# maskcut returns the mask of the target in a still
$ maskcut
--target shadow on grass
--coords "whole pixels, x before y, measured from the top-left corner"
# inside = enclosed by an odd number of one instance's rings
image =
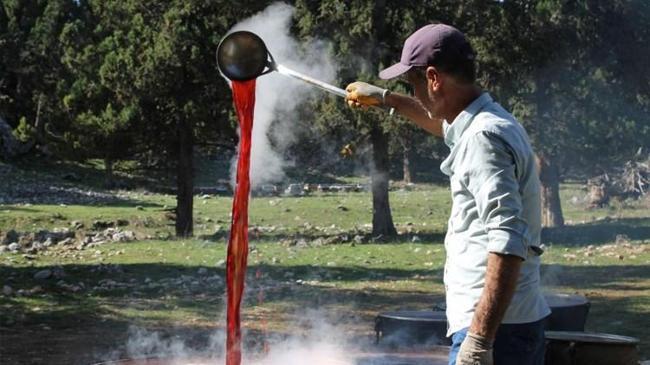
[[[11,211],[22,212],[37,213],[42,211],[38,209],[28,208],[17,206],[11,206],[7,205],[7,206],[0,204],[0,210]]]
[[[550,243],[580,246],[605,244],[610,243],[616,240],[617,236],[624,235],[627,239],[636,240],[650,239],[650,218],[626,218],[606,221],[602,221],[556,228],[545,228],[542,233],[542,241]]]
[[[116,343],[125,343],[124,335],[129,325],[128,318],[120,318],[93,298],[49,293],[39,298],[37,302],[26,302],[17,298],[1,298],[0,302],[3,309],[0,315],[0,356],[2,363],[11,364],[90,364],[100,354],[108,353],[116,348]]]
[[[13,197],[0,204],[0,210],[5,210],[18,212],[37,213],[43,213],[42,209],[27,208],[9,204],[35,204],[43,206],[59,206],[60,204],[84,206],[90,207],[111,208],[136,208],[140,207],[145,208],[163,208],[164,205],[147,201],[143,201],[135,199],[126,199],[115,197],[106,198],[106,200],[100,199],[96,201],[78,200],[73,197],[68,196],[64,199],[70,203],[59,203],[46,199],[34,198],[21,199],[20,197]],[[81,199],[87,199],[85,197]]]
[[[3,188],[5,196],[0,201],[0,205],[30,204],[47,205],[76,205],[110,207],[134,207],[138,206],[149,207],[160,207],[162,205],[135,199],[130,199],[119,196],[114,192],[101,190],[84,190],[75,186],[71,186],[59,185],[55,182],[41,185],[33,185],[26,188],[21,187],[15,188]],[[21,211],[31,211],[19,207],[12,210]],[[6,205],[1,209],[10,209]]]
[[[650,265],[628,265],[584,266],[575,266],[560,264],[548,264],[541,267],[542,284],[545,286],[568,286],[580,290],[594,290],[605,287],[616,290],[626,290],[632,282],[650,282]]]
[[[86,204],[91,205],[127,202],[131,200],[116,196],[115,192],[105,187],[105,173],[95,165],[52,160],[33,157],[25,157],[12,164],[3,178],[9,180],[11,184],[0,185],[0,204],[22,204],[26,203],[35,204]],[[114,180],[117,188],[130,190],[142,186],[150,187],[154,190],[160,186],[160,179],[148,172],[149,175],[115,175]],[[142,202],[137,202],[133,205],[142,205]]]

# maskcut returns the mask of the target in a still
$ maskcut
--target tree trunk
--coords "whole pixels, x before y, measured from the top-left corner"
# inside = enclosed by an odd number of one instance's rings
[[[41,112],[43,99],[43,95],[41,94],[40,94],[38,99],[36,115],[34,125],[34,129],[35,127],[37,141],[40,143],[44,143],[45,139],[44,134],[45,136],[45,131],[44,124],[41,119]]]
[[[412,183],[412,174],[410,162],[410,156],[411,148],[410,144],[406,143],[403,146],[403,182],[406,184]]]
[[[113,159],[109,157],[105,157],[104,159],[105,173],[105,178],[104,183],[105,187],[110,189],[114,187],[114,178],[113,167],[114,163]]]
[[[588,179],[587,183],[588,193],[588,206],[590,209],[597,208],[601,208],[607,206],[609,203],[610,197],[609,190],[610,180],[608,174],[604,174],[594,178]]]
[[[373,223],[372,234],[375,236],[396,236],[397,232],[394,226],[389,201],[389,166],[388,139],[386,134],[382,131],[380,127],[374,127],[371,133],[371,139],[373,150],[373,165],[371,169],[371,179],[373,206]]]
[[[542,223],[542,227],[560,227],[564,226],[564,221],[559,192],[559,171],[557,166],[554,162],[552,157],[542,154],[538,154],[536,160],[541,183]]]
[[[0,116],[0,159],[8,160],[12,158],[17,155],[17,150],[19,149],[20,143],[13,135],[13,130],[9,124]]]
[[[33,148],[35,142],[32,140],[24,144],[14,137],[12,128],[0,115],[0,160],[11,160],[11,159],[25,154]]]
[[[396,236],[397,232],[394,226],[389,201],[389,166],[388,137],[381,127],[375,124],[370,134],[371,141],[373,149],[373,166],[371,166],[371,182],[373,206],[373,223],[372,234],[375,236],[383,236],[385,237]],[[369,41],[374,45],[371,58],[376,59],[380,59],[380,40],[384,40],[383,33],[388,31],[385,26],[386,10],[386,0],[378,0],[374,2],[373,15],[374,30],[372,38]]]
[[[42,111],[44,95],[40,94],[38,99],[36,116],[34,124],[35,134],[34,138],[37,149],[46,156],[51,156],[52,154],[51,150],[50,150],[48,138],[46,136],[45,122],[42,118]]]
[[[191,237],[193,234],[193,133],[190,122],[184,121],[178,124],[178,144],[177,185],[176,227],[176,237]]]

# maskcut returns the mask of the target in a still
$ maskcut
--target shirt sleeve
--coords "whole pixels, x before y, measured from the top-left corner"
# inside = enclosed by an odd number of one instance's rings
[[[488,252],[492,252],[519,256],[525,260],[528,252],[528,243],[526,239],[527,223],[522,217],[522,200],[519,183],[516,174],[516,167],[515,158],[510,148],[503,139],[489,132],[483,131],[470,137],[461,166],[461,170],[464,184],[475,199],[477,211],[488,237]]]

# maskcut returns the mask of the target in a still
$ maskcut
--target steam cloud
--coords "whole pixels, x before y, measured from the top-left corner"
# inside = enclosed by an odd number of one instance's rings
[[[243,349],[243,363],[263,365],[301,365],[307,363],[315,365],[356,365],[355,359],[350,356],[350,351],[359,350],[358,346],[352,347],[345,342],[349,340],[340,334],[344,332],[323,320],[323,314],[313,310],[307,312],[304,317],[311,318],[310,323],[301,323],[307,326],[309,330],[301,336],[295,335],[289,338],[279,338],[273,335],[267,337],[271,350],[265,355],[254,349]],[[224,363],[224,353],[225,333],[221,330],[215,331],[210,337],[206,348],[197,349],[187,343],[187,339],[177,336],[172,337],[166,336],[158,332],[136,327],[130,327],[128,340],[125,351],[129,358],[162,357],[172,365],[202,365]],[[111,360],[119,359],[119,351],[109,356]],[[107,360],[108,356],[103,357]]]
[[[311,86],[300,81],[273,72],[257,79],[256,103],[252,135],[251,168],[250,174],[252,188],[261,184],[282,181],[285,167],[291,166],[292,161],[284,158],[283,152],[295,139],[296,114],[292,111],[311,94],[317,91]],[[230,31],[249,30],[260,36],[277,62],[290,68],[326,82],[331,82],[336,75],[337,68],[329,56],[324,41],[315,41],[309,44],[300,44],[289,34],[294,8],[284,3],[274,3],[261,12],[235,25]],[[235,162],[231,167],[231,175],[234,182]]]

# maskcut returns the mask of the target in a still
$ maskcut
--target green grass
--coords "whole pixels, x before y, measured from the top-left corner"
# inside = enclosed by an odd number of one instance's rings
[[[378,312],[393,309],[427,309],[444,300],[442,273],[444,258],[443,238],[450,206],[449,191],[446,187],[423,185],[412,191],[392,191],[390,195],[393,217],[402,237],[392,242],[352,244],[350,239],[327,245],[318,244],[317,238],[323,236],[367,234],[371,220],[371,198],[369,193],[319,194],[303,198],[281,197],[253,198],[250,208],[251,225],[261,227],[262,233],[252,235],[249,262],[248,290],[243,308],[244,326],[255,333],[291,333],[300,329],[300,318],[307,308],[318,308],[330,318],[355,318],[351,323],[340,324],[343,331],[370,337],[374,317]],[[195,198],[195,240],[156,239],[110,244],[81,251],[61,251],[55,248],[30,260],[19,254],[0,254],[0,284],[27,290],[39,285],[43,292],[26,296],[0,296],[0,335],[12,341],[0,341],[0,351],[17,363],[27,363],[37,355],[22,350],[30,343],[30,332],[47,327],[52,330],[41,333],[43,344],[54,343],[59,332],[70,329],[69,346],[84,344],[104,351],[125,342],[126,327],[134,324],[148,328],[189,331],[223,326],[224,268],[216,264],[225,259],[225,232],[229,229],[231,197]],[[649,315],[650,311],[650,214],[645,201],[614,203],[614,208],[587,210],[583,203],[572,204],[570,198],[586,194],[576,184],[563,185],[562,194],[566,219],[572,223],[565,228],[550,232],[546,238],[547,250],[543,257],[543,277],[547,289],[586,295],[592,302],[588,330],[641,337],[642,358],[650,357]],[[127,219],[131,223],[123,229],[135,230],[140,236],[167,237],[173,230],[163,208],[175,205],[173,196],[129,192],[120,203],[89,206],[29,205],[0,205],[0,230],[32,231],[69,226],[71,221],[81,221],[89,228],[95,220]],[[58,267],[65,271],[64,281],[72,285],[82,283],[88,289],[73,293],[62,289],[55,278],[37,282],[32,276],[40,269]],[[107,278],[132,287],[89,291]],[[106,334],[93,342],[86,337],[97,332]],[[155,285],[180,279],[184,281],[166,286]],[[74,358],[58,349],[57,356]],[[295,245],[293,240],[301,238],[307,243]],[[118,272],[110,271],[116,264],[122,269]],[[420,238],[420,242],[411,242],[414,234]],[[206,274],[199,275],[200,268],[208,269]]]

